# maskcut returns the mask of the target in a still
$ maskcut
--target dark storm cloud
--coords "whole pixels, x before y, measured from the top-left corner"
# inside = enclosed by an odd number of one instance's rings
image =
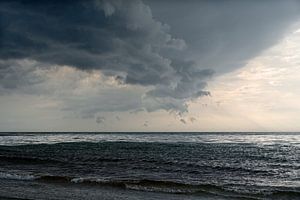
[[[43,65],[68,65],[84,71],[99,70],[107,76],[113,76],[121,84],[141,85],[151,89],[143,97],[143,102],[137,101],[149,111],[160,109],[186,111],[186,101],[204,95],[210,95],[209,91],[205,91],[207,81],[213,74],[215,68],[219,71],[227,71],[243,64],[259,52],[273,44],[282,36],[284,31],[297,15],[299,2],[291,0],[285,1],[202,1],[148,1],[153,8],[156,15],[154,19],[151,8],[139,0],[124,1],[120,0],[81,0],[73,1],[69,0],[45,1],[9,0],[0,2],[0,58],[2,63],[0,67],[1,87],[13,89],[24,82],[34,84],[39,79],[31,78],[31,69],[24,71],[23,66],[6,64],[12,60],[25,59],[37,61]],[[172,32],[168,25],[161,22],[157,19],[171,23]],[[98,109],[92,105],[93,111]]]
[[[199,70],[194,63],[188,62],[181,58],[174,59],[172,55],[167,55],[161,52],[179,51],[187,47],[183,40],[172,37],[169,33],[169,27],[154,19],[150,8],[139,0],[123,1],[119,0],[107,1],[99,1],[1,1],[1,9],[0,58],[4,60],[11,59],[30,59],[57,65],[68,65],[83,70],[100,69],[105,75],[113,76],[122,83],[152,86],[153,90],[146,94],[158,98],[171,98],[184,100],[209,94],[202,89],[206,86],[206,81],[212,74],[213,70]]]
[[[300,0],[190,0],[186,1],[174,0],[145,0],[145,2],[151,6],[153,13],[160,21],[169,23],[173,36],[184,38],[189,48],[183,52],[186,56],[197,61],[198,67],[205,68],[215,69],[216,73],[222,73],[231,71],[244,65],[250,59],[258,55],[264,50],[275,44],[283,37],[286,32],[290,31],[289,26],[299,19],[300,9]]]
[[[30,58],[36,60],[55,64],[70,65],[84,70],[91,69],[100,69],[107,74],[112,75],[117,75],[122,78],[127,83],[147,85],[159,84],[165,82],[170,82],[170,75],[176,73],[170,64],[172,60],[162,57],[159,53],[160,49],[165,48],[182,48],[178,43],[184,43],[183,41],[174,39],[167,33],[168,28],[153,19],[149,8],[139,1],[132,1],[128,2],[118,1],[75,1],[71,3],[68,1],[57,1],[51,3],[44,1],[13,1],[13,3],[2,3],[1,16],[2,21],[1,48],[0,52],[1,58]]]

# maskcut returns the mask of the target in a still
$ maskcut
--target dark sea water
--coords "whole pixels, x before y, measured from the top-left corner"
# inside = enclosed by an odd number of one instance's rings
[[[142,199],[173,199],[177,200],[188,199],[277,199],[300,200],[300,134],[296,133],[150,133],[107,133],[103,134],[81,133],[1,133],[0,138],[0,199]]]

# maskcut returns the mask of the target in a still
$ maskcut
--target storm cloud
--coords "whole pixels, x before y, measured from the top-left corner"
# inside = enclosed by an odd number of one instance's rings
[[[0,12],[0,67],[1,87],[12,90],[25,83],[34,85],[44,80],[34,73],[36,68],[70,66],[82,71],[91,72],[98,70],[106,76],[114,78],[119,84],[128,85],[137,85],[147,88],[143,95],[138,96],[135,104],[137,108],[142,107],[151,112],[158,109],[187,111],[186,101],[205,95],[210,95],[210,92],[205,90],[208,81],[213,75],[215,70],[224,71],[240,66],[260,51],[270,46],[283,35],[282,31],[274,32],[275,26],[286,27],[296,15],[295,9],[290,5],[299,5],[293,1],[286,4],[275,2],[275,6],[267,4],[238,3],[231,8],[224,5],[224,1],[201,1],[198,6],[199,12],[195,11],[197,17],[187,23],[183,23],[178,26],[174,25],[176,37],[172,33],[174,20],[170,20],[172,27],[160,21],[157,18],[166,19],[175,14],[174,10],[170,11],[169,16],[153,16],[151,8],[140,0],[123,1],[119,0],[108,1],[104,0],[71,1],[67,0],[55,1],[1,1]],[[25,59],[40,63],[31,67],[23,66],[17,61]],[[97,110],[96,100],[92,101],[90,110],[87,114],[103,110],[101,105]],[[75,109],[77,105],[82,104],[81,99],[70,101],[69,109]],[[239,13],[247,13],[240,18],[231,13],[231,9],[237,9]],[[195,27],[195,31],[191,30],[184,34],[182,32],[186,26]],[[121,109],[136,109],[134,104]],[[175,2],[173,8],[178,8],[182,3]],[[186,4],[192,7],[196,2],[190,1]],[[153,7],[157,8],[158,1],[154,1]],[[289,14],[281,15],[282,10]],[[277,14],[283,18],[278,21]],[[216,15],[206,14],[212,11]],[[114,93],[113,98],[118,100]],[[187,15],[187,20],[192,15]],[[183,14],[188,12],[181,10]],[[258,20],[261,16],[263,21]],[[163,8],[168,9],[168,5]],[[261,25],[265,24],[267,28]]]
[[[300,0],[206,0],[190,0],[186,1],[170,0],[158,1],[160,0],[145,0],[146,3],[151,6],[154,15],[157,19],[170,25],[172,34],[173,35],[184,39],[188,47],[182,54],[196,62],[198,67],[205,68],[214,69],[217,75],[231,71],[241,67],[249,60],[276,44],[287,34],[293,31],[293,25],[299,20],[300,14]]]
[[[106,75],[114,77],[123,84],[136,84],[146,86],[153,86],[153,89],[146,94],[158,98],[188,99],[208,94],[204,89],[206,85],[205,81],[211,77],[213,70],[209,69],[200,69],[192,62],[180,58],[174,59],[171,55],[165,56],[161,52],[170,49],[180,51],[187,47],[184,40],[171,37],[168,26],[154,19],[150,8],[140,1],[132,1],[56,1],[7,1],[1,3],[1,44],[0,55],[1,59],[30,59],[51,64],[72,66],[81,70],[99,70]]]

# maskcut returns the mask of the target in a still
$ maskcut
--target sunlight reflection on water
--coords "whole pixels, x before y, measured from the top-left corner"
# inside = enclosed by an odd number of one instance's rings
[[[108,133],[40,133],[29,134],[27,133],[22,134],[7,134],[0,136],[0,145],[13,145],[36,144],[50,144],[66,142],[150,142],[173,143],[183,142],[198,143],[251,143],[259,145],[292,144],[297,146],[300,145],[300,134],[296,133],[276,133],[272,134],[268,133],[256,133],[258,134],[250,133],[177,133]]]

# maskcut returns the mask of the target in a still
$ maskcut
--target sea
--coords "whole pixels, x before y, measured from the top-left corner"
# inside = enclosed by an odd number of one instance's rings
[[[157,199],[168,200],[248,200],[300,200],[300,133],[204,133],[177,133],[0,133],[0,199],[28,199],[32,200],[41,199],[49,200],[72,199],[131,200],[153,200]]]

